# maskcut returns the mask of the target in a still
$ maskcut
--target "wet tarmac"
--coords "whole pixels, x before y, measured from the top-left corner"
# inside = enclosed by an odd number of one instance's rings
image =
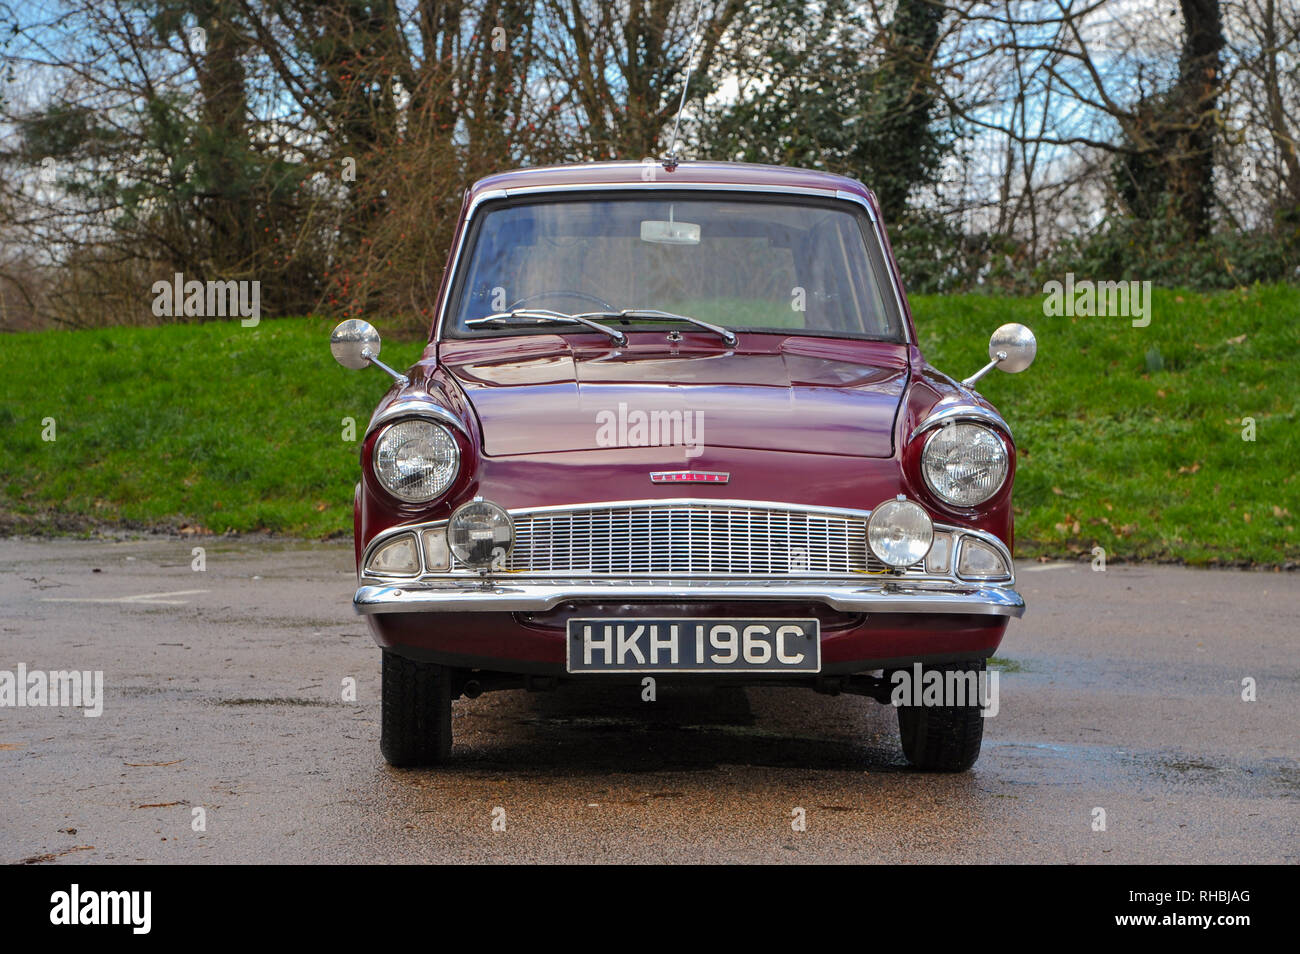
[[[434,771],[387,768],[378,752],[379,652],[349,603],[354,581],[350,543],[311,544],[201,538],[116,542],[0,540],[0,670],[103,670],[103,715],[93,719],[73,707],[0,707],[0,862],[784,862],[1300,862],[1300,578],[1296,574],[1074,564],[1022,564],[1018,584],[1030,607],[998,651],[1000,711],[986,722],[983,755],[968,774],[928,776],[905,766],[893,711],[870,700],[791,689],[663,690],[651,704],[634,688],[493,693],[454,704],[454,760]],[[205,569],[193,570],[193,546],[204,546]],[[1243,701],[1243,680],[1253,680],[1256,701]],[[356,702],[344,701],[346,680],[355,680]]]

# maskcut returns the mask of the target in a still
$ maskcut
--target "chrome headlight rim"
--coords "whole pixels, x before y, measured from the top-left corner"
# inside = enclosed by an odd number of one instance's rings
[[[402,505],[424,507],[446,496],[456,484],[460,476],[463,457],[461,445],[453,431],[445,423],[417,414],[386,421],[376,432],[370,456],[371,472],[377,485],[387,495]],[[404,493],[390,485],[384,478],[380,463],[380,457],[385,441],[397,428],[414,423],[423,424],[442,435],[449,443],[453,460],[452,469],[441,487],[432,495]]]
[[[970,513],[975,512],[1007,489],[1010,483],[1012,454],[1009,447],[1010,439],[996,428],[978,421],[966,420],[955,420],[931,430],[924,440],[917,464],[923,483],[932,496],[946,509],[960,513]],[[927,458],[931,451],[933,442],[953,428],[968,427],[990,434],[1001,448],[1003,474],[996,488],[974,502],[957,501],[949,497],[932,482],[926,463]]]
[[[883,501],[872,510],[866,526],[867,547],[870,553],[891,569],[899,570],[925,562],[934,543],[935,528],[933,518],[920,504],[901,495]],[[880,523],[894,518],[892,512],[901,508],[912,508],[923,518],[925,530],[923,537],[924,548],[920,555],[913,558],[909,556],[903,561],[893,559],[877,548],[873,541],[874,532]]]

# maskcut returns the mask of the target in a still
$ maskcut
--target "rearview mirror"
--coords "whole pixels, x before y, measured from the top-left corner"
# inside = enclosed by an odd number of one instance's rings
[[[381,348],[381,338],[376,329],[366,321],[358,319],[350,319],[342,322],[333,329],[330,338],[330,350],[337,362],[345,368],[356,370],[366,367],[370,362],[371,357],[379,355]]]
[[[345,368],[356,370],[364,368],[369,364],[374,364],[404,386],[410,383],[407,377],[391,368],[378,359],[381,348],[380,335],[372,325],[362,319],[348,319],[338,324],[330,334],[330,350],[336,361]]]
[[[990,339],[989,350],[989,363],[973,375],[962,381],[962,384],[969,387],[995,367],[1010,373],[1017,373],[1026,369],[1032,364],[1036,356],[1036,339],[1033,333],[1028,327],[1018,323],[1007,323],[996,329]]]
[[[991,336],[989,350],[990,360],[995,361],[1000,370],[1010,373],[1017,373],[1026,369],[1032,364],[1036,356],[1036,339],[1033,333],[1028,327],[1018,323],[1008,323],[998,328]]]
[[[640,222],[640,237],[642,241],[657,244],[680,245],[696,245],[700,243],[701,229],[699,224],[672,221],[644,220]]]

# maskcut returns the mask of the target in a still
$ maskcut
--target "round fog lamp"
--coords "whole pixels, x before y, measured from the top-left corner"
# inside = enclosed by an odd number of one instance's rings
[[[452,553],[464,565],[485,570],[503,560],[513,544],[513,525],[507,510],[493,503],[478,498],[456,510],[447,525],[447,541]]]
[[[896,568],[908,567],[923,560],[930,550],[933,540],[933,524],[927,512],[916,503],[902,498],[884,502],[874,510],[868,522],[867,533],[868,545],[873,554],[888,566]]]

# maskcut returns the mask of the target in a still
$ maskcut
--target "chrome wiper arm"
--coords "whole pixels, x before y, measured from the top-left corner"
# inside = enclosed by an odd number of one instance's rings
[[[543,309],[514,309],[509,311],[496,313],[467,321],[466,326],[471,328],[484,327],[492,324],[505,325],[512,323],[520,323],[519,318],[529,323],[549,322],[581,325],[607,334],[618,346],[626,345],[627,337],[623,332],[600,323],[588,315],[574,315]]]
[[[629,308],[616,312],[594,312],[574,317],[598,317],[669,321],[679,321],[686,322],[719,335],[728,346],[734,346],[739,342],[735,333],[726,328],[689,316],[653,309]]]

